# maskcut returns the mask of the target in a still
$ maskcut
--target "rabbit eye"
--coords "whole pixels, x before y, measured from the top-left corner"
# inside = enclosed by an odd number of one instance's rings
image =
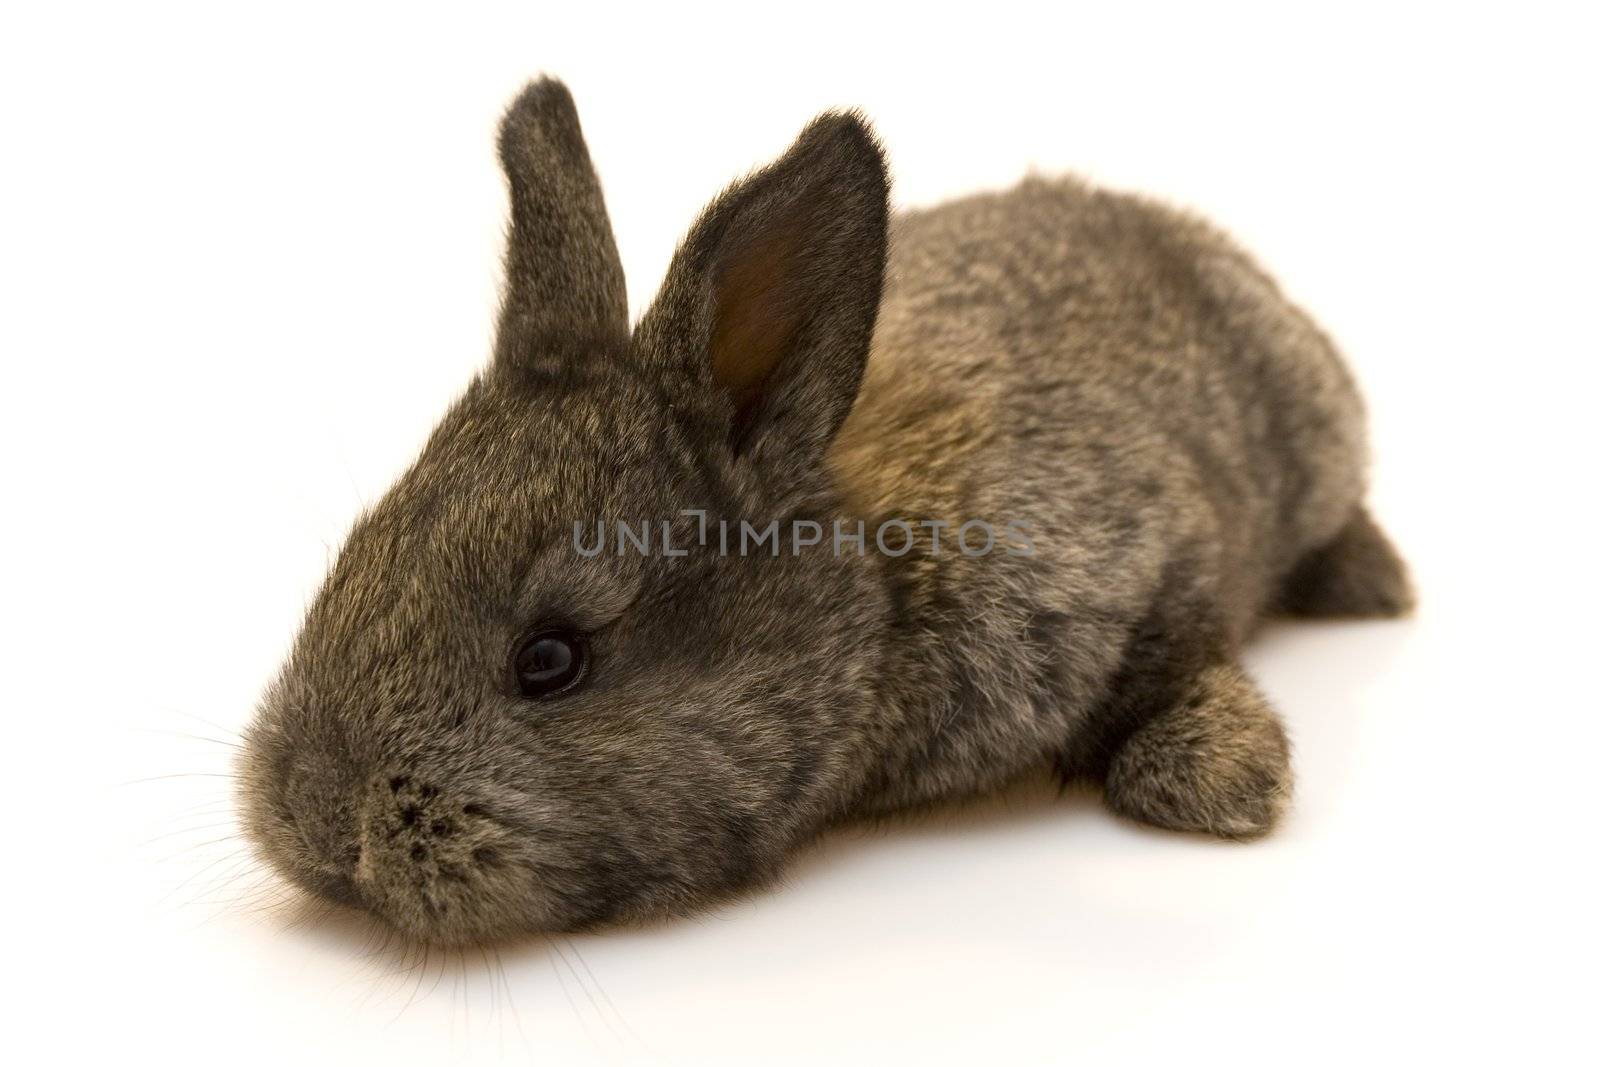
[[[524,638],[514,655],[513,669],[518,687],[523,696],[535,699],[549,699],[570,691],[581,681],[586,673],[588,657],[587,645],[582,636],[570,631],[549,629],[536,632]]]

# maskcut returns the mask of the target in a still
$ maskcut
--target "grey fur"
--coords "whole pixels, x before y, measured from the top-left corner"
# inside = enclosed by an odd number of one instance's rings
[[[247,828],[263,855],[306,889],[365,907],[419,938],[455,943],[685,911],[770,877],[795,848],[833,821],[992,789],[1042,764],[1104,784],[1117,811],[1161,825],[1245,838],[1268,830],[1289,795],[1288,747],[1277,718],[1237,665],[1237,649],[1264,612],[1279,604],[1305,614],[1395,613],[1411,603],[1402,565],[1362,510],[1365,428],[1354,384],[1327,340],[1242,253],[1209,227],[1149,203],[1066,180],[1040,181],[889,219],[883,155],[859,116],[823,115],[782,159],[714,200],[678,251],[657,301],[629,337],[614,242],[566,89],[546,80],[529,87],[506,115],[500,145],[514,200],[505,303],[495,360],[444,418],[413,467],[355,527],[251,729],[242,767]],[[725,519],[1027,521],[1034,555],[934,553],[928,528],[903,558],[816,549],[781,556],[576,554],[572,523],[673,517],[686,507]],[[522,699],[507,664],[521,636],[549,621],[588,632],[595,662],[582,689],[548,705]],[[694,519],[680,518],[675,543],[694,541]]]

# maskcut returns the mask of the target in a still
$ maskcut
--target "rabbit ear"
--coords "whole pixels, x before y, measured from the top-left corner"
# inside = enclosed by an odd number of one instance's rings
[[[731,187],[708,206],[675,255],[661,292],[635,332],[634,348],[651,361],[675,364],[711,396],[734,450],[778,478],[801,474],[819,461],[852,406],[864,370],[882,289],[886,254],[888,181],[881,149],[861,117],[847,113],[828,113],[811,122],[782,159]]]
[[[496,347],[497,362],[520,366],[541,355],[627,342],[628,320],[624,278],[597,176],[590,161],[572,97],[562,82],[545,77],[528,85],[508,109],[499,130],[499,156],[510,186],[511,226],[505,264],[506,286]]]

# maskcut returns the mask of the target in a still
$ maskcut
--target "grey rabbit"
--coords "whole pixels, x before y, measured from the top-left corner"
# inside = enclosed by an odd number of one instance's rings
[[[859,114],[824,113],[781,156],[713,199],[678,248],[654,304],[631,329],[617,249],[569,92],[550,78],[529,84],[504,116],[498,144],[512,199],[505,290],[493,360],[449,410],[409,471],[356,523],[250,727],[239,773],[244,824],[260,855],[306,891],[366,909],[420,940],[460,944],[687,912],[771,878],[797,848],[834,822],[992,790],[1040,768],[1099,785],[1114,812],[1156,826],[1246,840],[1269,831],[1291,795],[1290,749],[1278,715],[1239,665],[1239,647],[1264,615],[1393,616],[1413,604],[1406,568],[1364,508],[1364,406],[1331,342],[1240,249],[1204,223],[1140,199],[1053,178],[892,216],[883,151]],[[968,552],[976,519],[1002,543]]]

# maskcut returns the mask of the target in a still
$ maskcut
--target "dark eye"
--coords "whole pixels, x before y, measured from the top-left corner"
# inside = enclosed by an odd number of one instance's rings
[[[524,639],[514,656],[513,666],[516,682],[523,696],[538,699],[548,699],[567,692],[578,684],[586,673],[588,655],[586,643],[581,635],[570,631],[550,629],[535,632]]]

